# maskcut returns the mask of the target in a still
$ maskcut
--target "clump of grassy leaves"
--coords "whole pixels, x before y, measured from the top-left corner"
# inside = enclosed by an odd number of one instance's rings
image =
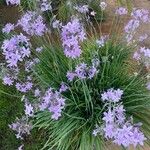
[[[96,123],[102,123],[101,119],[104,111],[104,107],[102,103],[101,104],[100,94],[104,91],[113,87],[115,89],[119,88],[124,91],[124,95],[122,99],[122,102],[126,110],[127,116],[133,116],[134,121],[142,122],[143,126],[142,130],[147,138],[147,142],[149,143],[150,127],[149,117],[150,96],[149,91],[145,88],[146,81],[145,77],[141,73],[142,70],[138,69],[138,75],[135,76],[133,71],[136,68],[134,64],[129,61],[134,48],[125,45],[125,43],[119,43],[111,41],[111,40],[106,43],[104,47],[100,48],[95,44],[95,40],[90,39],[83,43],[82,48],[83,52],[81,57],[75,60],[71,60],[65,57],[62,50],[58,44],[45,45],[44,52],[38,58],[42,61],[37,67],[36,65],[35,71],[39,81],[39,85],[44,88],[49,87],[55,87],[57,90],[61,82],[65,82],[69,84],[70,90],[64,95],[66,98],[66,106],[63,112],[62,116],[58,121],[54,121],[50,119],[50,113],[46,111],[40,112],[36,115],[36,122],[35,126],[39,128],[43,128],[47,131],[47,135],[48,139],[43,148],[43,149],[72,150],[87,150],[96,149],[94,150],[106,149],[106,140],[101,136],[94,137],[92,133]],[[66,72],[72,69],[78,64],[82,62],[89,64],[94,57],[98,58],[100,60],[99,73],[91,80],[77,80],[71,83],[68,83],[66,77]]]

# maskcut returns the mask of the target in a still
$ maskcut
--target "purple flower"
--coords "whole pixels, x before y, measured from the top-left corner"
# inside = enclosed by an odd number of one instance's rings
[[[16,83],[16,87],[18,91],[25,93],[31,90],[33,85],[33,83],[28,81],[24,83],[18,83],[20,82]]]
[[[133,125],[130,123],[133,121],[129,120],[126,120],[125,113],[125,109],[124,109],[122,104],[121,103],[118,105],[109,105],[108,109],[109,110],[104,112],[102,120],[104,121],[104,122],[101,127],[97,127],[94,131],[95,136],[99,133],[104,133],[104,137],[110,140],[113,140],[114,143],[119,145],[123,145],[124,147],[128,147],[132,144],[136,147],[138,144],[143,145],[144,140],[146,140],[146,139],[143,134],[139,129],[139,126],[135,125],[137,124]]]
[[[25,36],[22,34],[18,35],[15,35],[11,38],[6,40],[5,39],[2,45],[3,54],[5,57],[6,62],[7,62],[9,67],[17,67],[18,63],[18,62],[22,62],[25,57],[29,57],[31,52],[30,51],[30,46],[29,39]]]
[[[133,142],[132,141],[131,137],[133,136],[133,131],[132,133],[133,126],[129,126],[125,125],[121,128],[118,128],[116,132],[114,143],[119,144],[117,145],[122,145],[125,147],[131,146],[129,145]]]
[[[94,66],[88,66],[87,64],[83,63],[81,63],[75,67],[75,71],[73,72],[69,72],[71,71],[67,72],[67,77],[69,81],[74,81],[72,80],[76,77],[82,80],[83,79],[88,79],[86,78],[91,79],[98,73],[98,71],[96,67],[98,67],[99,63],[99,61],[95,60],[95,62],[92,62],[92,65]],[[92,61],[94,61],[93,59]]]
[[[88,78],[91,79],[98,73],[97,69],[93,66],[89,68],[88,73]]]
[[[62,27],[62,31],[61,35],[64,49],[64,54],[65,52],[66,57],[73,58],[71,59],[79,57],[81,54],[81,49],[79,43],[79,42],[84,40],[85,38],[85,33],[83,28],[80,23],[78,19],[75,19],[73,20],[66,25]]]
[[[35,14],[37,13],[33,11],[29,11],[25,13],[20,20],[19,20],[17,25],[22,27],[23,31],[24,31],[28,34],[32,36],[34,35],[39,36],[45,35],[43,34],[45,33],[47,29],[45,24],[44,23],[42,16]]]
[[[5,85],[9,85],[9,86],[13,85],[14,80],[10,77],[9,76],[5,76],[2,80],[3,80],[3,84]]]
[[[124,15],[128,13],[127,9],[123,7],[119,7],[116,11],[116,14],[119,15]]]
[[[61,86],[59,90],[60,93],[65,92],[67,89],[68,91],[68,86],[64,83],[62,81]]]
[[[119,89],[115,90],[114,89],[111,89],[107,90],[107,92],[105,92],[102,94],[101,95],[103,101],[113,102],[116,103],[114,102],[119,102],[121,99],[122,94],[123,96],[123,91]]]
[[[10,128],[17,133],[16,136],[18,138],[23,139],[23,135],[26,135],[24,134],[29,135],[32,128],[32,124],[30,123],[28,123],[28,118],[23,116],[22,118],[18,119],[16,119],[16,122],[11,124],[12,125],[9,125]]]
[[[51,89],[50,87],[45,93],[45,94],[42,99],[42,102],[39,107],[40,107],[40,110],[45,111],[43,110],[47,110],[51,112],[52,114],[51,118],[55,120],[59,120],[58,119],[61,115],[62,109],[64,108],[65,104],[65,100],[59,92],[53,91],[52,87]]]
[[[129,33],[127,34],[132,33],[140,26],[140,24],[139,20],[135,20],[133,19],[131,20],[130,20],[127,24],[124,29],[126,33]]]
[[[145,9],[134,9],[131,14],[131,15],[134,19],[139,20],[145,23],[150,21],[149,15],[149,11]]]
[[[34,110],[31,104],[28,104],[26,101],[25,106],[25,114],[30,117],[33,116]]]
[[[76,76],[76,74],[72,72],[68,71],[66,77],[67,77],[69,81],[73,81],[73,80]]]
[[[112,112],[110,108],[108,111],[109,112],[104,112],[104,116],[102,120],[106,122],[107,123],[113,123],[114,121],[114,115],[115,115],[113,111]]]
[[[116,134],[116,130],[114,125],[112,124],[106,124],[104,128],[103,129],[105,138],[110,138],[108,139],[114,138],[114,137]]]
[[[9,23],[8,22],[2,30],[3,33],[7,33],[8,35],[13,29],[14,31],[14,24]]]
[[[20,4],[20,0],[6,0],[6,4],[9,5],[19,5]]]
[[[85,79],[87,76],[87,64],[83,63],[82,63],[78,65],[77,64],[75,71],[76,74],[78,78],[83,79]]]

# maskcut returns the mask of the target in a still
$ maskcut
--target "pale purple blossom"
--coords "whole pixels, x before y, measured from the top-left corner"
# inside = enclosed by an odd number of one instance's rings
[[[63,82],[62,81],[61,86],[59,90],[60,93],[64,92],[68,90],[68,86]]]
[[[9,85],[9,86],[13,85],[14,80],[9,76],[5,76],[1,79],[3,80],[3,84],[5,85]]]
[[[61,116],[62,110],[65,106],[65,98],[63,98],[61,94],[59,92],[55,91],[51,88],[49,88],[45,93],[42,99],[42,101],[40,105],[40,107],[39,105],[41,111],[47,110],[51,112],[52,113],[51,118],[55,120],[59,120],[57,119]]]
[[[26,102],[25,105],[25,114],[30,117],[32,117],[34,113],[34,109],[32,105]]]
[[[139,125],[131,123],[133,122],[132,119],[128,120],[127,119],[125,115],[126,115],[125,113],[126,111],[121,103],[118,104],[114,103],[113,105],[111,104],[105,106],[107,109],[103,114],[102,120],[104,121],[102,125],[96,128],[93,132],[94,132],[94,136],[97,136],[97,134],[103,133],[104,137],[109,140],[111,140],[116,144],[121,145],[125,147],[129,147],[130,145],[134,145],[134,147],[138,146],[139,145],[143,145],[143,144],[146,139],[144,135],[139,129],[139,128],[141,125],[141,123],[138,123]],[[123,93],[123,91],[119,89],[118,90],[110,89],[106,92],[102,94],[102,99],[105,100],[115,99],[117,103],[120,100]],[[117,101],[116,99],[117,96]],[[100,129],[102,130],[97,130]]]
[[[25,93],[30,91],[32,89],[33,85],[33,83],[28,81],[24,83],[21,83],[17,82],[16,85],[16,89],[21,92]]]
[[[63,26],[62,29],[61,35],[64,49],[64,54],[65,52],[66,57],[73,58],[71,59],[76,58],[80,56],[82,52],[81,51],[80,42],[82,42],[85,38],[85,33],[83,28],[78,19],[74,19],[70,22],[66,24],[68,25]]]
[[[28,38],[22,34],[18,35],[14,35],[12,38],[4,40],[2,46],[3,55],[5,56],[5,59],[9,67],[17,67],[18,63],[23,61],[24,58],[29,57],[31,52],[30,51],[30,43]]]
[[[123,7],[119,7],[116,11],[116,14],[119,15],[126,15],[128,13],[127,9]]]
[[[99,61],[95,60],[95,63],[93,58],[92,62],[92,66],[88,66],[86,63],[82,63],[78,64],[75,68],[75,71],[72,72],[68,71],[66,77],[67,75],[67,77],[69,81],[73,81],[75,77],[76,77],[82,80],[85,79],[92,79],[99,71],[98,69],[97,71],[98,64],[99,66]]]
[[[66,76],[69,81],[73,81],[76,76],[76,73],[68,71]]]
[[[140,25],[140,24],[139,20],[131,19],[133,20],[130,20],[127,24],[124,29],[126,33],[130,34],[128,33],[134,33],[134,32]]]
[[[16,136],[17,138],[22,139],[23,139],[24,134],[25,135],[29,135],[32,128],[32,124],[28,122],[28,118],[24,116],[23,117],[19,119],[17,118],[15,122],[8,126],[11,128],[11,129],[17,133]]]
[[[87,76],[87,64],[83,63],[82,63],[78,65],[77,64],[75,71],[77,77],[81,79],[85,79]]]
[[[7,33],[8,34],[12,31],[13,31],[15,27],[14,24],[8,23],[7,23],[2,30],[3,33]]]
[[[102,93],[104,94],[101,94],[102,101],[115,102],[119,102],[120,101],[123,94],[123,90],[117,89],[118,90],[114,90],[112,87],[112,89],[108,89],[107,92]]]
[[[32,36],[34,35],[39,36],[45,35],[44,34],[47,30],[47,29],[42,16],[35,14],[37,13],[33,11],[29,11],[25,13],[18,22],[17,25],[22,27],[23,31],[24,31],[28,34]]]
[[[19,5],[20,4],[20,0],[6,0],[6,4],[9,5]]]
[[[120,104],[120,105],[113,106],[109,106],[108,111],[103,113],[105,114],[104,115],[102,119],[104,122],[104,123],[101,127],[97,127],[93,132],[95,137],[98,134],[103,133],[105,138],[113,141],[115,144],[122,145],[125,147],[129,147],[130,145],[134,145],[135,148],[139,143],[139,145],[143,145],[143,143],[146,139],[144,135],[139,129],[140,128],[135,125],[133,125],[128,121],[126,120],[125,113],[125,109],[122,107],[124,106]]]
[[[150,21],[149,11],[145,9],[134,9],[131,14],[131,15],[134,19],[139,20],[145,23]]]
[[[96,67],[93,66],[89,68],[88,71],[88,78],[91,79],[98,73],[98,71]]]

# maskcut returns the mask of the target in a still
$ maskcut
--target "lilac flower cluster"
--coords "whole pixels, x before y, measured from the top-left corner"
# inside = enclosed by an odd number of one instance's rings
[[[135,31],[139,28],[141,23],[149,23],[150,21],[149,11],[144,9],[134,9],[131,14],[132,19],[128,22],[124,29],[125,31],[126,34],[127,32],[126,38],[128,43],[131,42],[132,42],[133,37],[136,32]]]
[[[7,75],[2,78],[3,82],[4,85],[8,85],[9,86],[13,85],[14,80],[13,79],[11,76]]]
[[[6,40],[5,39],[2,45],[3,54],[5,57],[5,59],[8,65],[8,67],[17,67],[19,62],[22,62],[25,57],[29,57],[31,52],[30,51],[30,46],[29,39],[25,36],[22,34],[18,35],[15,35],[11,38]]]
[[[32,36],[34,35],[39,36],[45,35],[44,34],[47,30],[45,23],[44,25],[43,17],[39,15],[37,15],[37,13],[33,11],[29,11],[27,12],[26,12],[18,22],[17,25],[22,27],[23,31],[24,31],[28,34]]]
[[[122,104],[121,103],[117,104],[116,103],[117,101],[118,103],[120,99],[121,101],[121,97],[123,93],[123,91],[119,89],[117,90],[113,93],[111,88],[107,91],[111,91],[108,95],[105,91],[102,95],[102,99],[107,101],[108,102],[114,102],[114,105],[109,105],[108,107],[108,111],[104,112],[102,120],[104,121],[104,123],[101,127],[97,126],[95,130],[93,131],[93,135],[97,136],[98,133],[103,133],[106,139],[112,139],[115,144],[122,145],[125,147],[128,147],[133,144],[135,148],[138,144],[142,145],[146,139],[144,135],[140,130],[139,128],[141,124],[142,123],[134,124],[130,123],[133,121],[126,121],[125,110]],[[116,91],[118,91],[118,96],[116,96]],[[112,98],[111,96],[112,94]]]
[[[62,109],[64,108],[65,104],[65,100],[60,93],[60,92],[55,91],[51,88],[49,88],[45,93],[45,94],[42,99],[42,103],[40,105],[40,107],[39,105],[41,111],[47,110],[51,112],[52,113],[52,117],[51,118],[55,120],[59,120],[58,119],[61,115]]]
[[[150,49],[149,48],[141,47],[140,48],[140,49],[135,52],[133,56],[134,59],[138,61],[142,61],[140,62],[144,63],[144,65],[148,68],[150,65],[149,59],[150,57]]]
[[[85,33],[83,28],[80,23],[78,19],[74,19],[66,25],[62,27],[62,31],[61,35],[64,49],[64,52],[66,56],[72,58],[76,58],[80,56],[81,54],[81,49],[79,44],[80,44],[79,42],[84,40],[85,38]]]
[[[116,14],[119,15],[126,15],[128,13],[127,9],[123,7],[119,7],[116,11]]]
[[[14,24],[8,23],[7,23],[2,30],[3,33],[7,33],[8,34],[12,31],[13,31],[15,27]]]
[[[21,92],[25,93],[31,90],[33,86],[33,83],[29,81],[28,81],[24,83],[18,83],[20,82],[16,83],[16,89]]]
[[[135,20],[139,20],[145,23],[150,21],[149,11],[145,9],[134,9],[131,14],[131,15]]]
[[[32,105],[30,103],[26,102],[25,105],[25,115],[31,117],[32,117],[34,113],[34,109]]]
[[[99,66],[95,66],[93,63],[92,66],[88,66],[88,65],[84,63],[80,63],[82,64],[77,65],[74,72],[72,72],[68,71],[66,77],[67,75],[67,77],[69,81],[73,81],[75,77],[76,77],[82,80],[83,79],[87,79],[85,78],[92,79],[98,72],[97,67]],[[97,65],[99,65],[98,63]]]
[[[120,101],[123,94],[123,91],[119,89],[115,90],[114,89],[110,89],[108,90],[106,91],[108,92],[105,92],[102,94],[101,95],[103,101],[114,102],[115,103]]]
[[[6,0],[6,4],[9,5],[19,5],[20,4],[20,0]]]
[[[23,116],[21,119],[19,119],[17,118],[15,123],[13,123],[10,125],[9,126],[13,131],[17,132],[16,137],[22,139],[24,138],[22,137],[26,134],[29,135],[32,128],[32,124],[30,123],[28,123],[28,118]]]

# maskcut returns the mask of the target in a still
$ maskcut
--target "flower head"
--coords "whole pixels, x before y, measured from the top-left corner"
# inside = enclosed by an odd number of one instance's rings
[[[7,23],[2,30],[3,33],[7,33],[8,35],[13,29],[14,31],[14,24],[8,23]]]

